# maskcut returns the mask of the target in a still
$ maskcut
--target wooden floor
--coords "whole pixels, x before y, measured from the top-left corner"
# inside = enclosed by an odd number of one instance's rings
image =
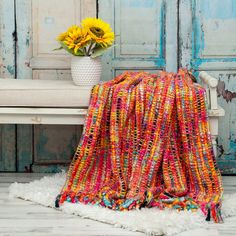
[[[52,236],[76,236],[100,236],[104,235],[109,236],[139,236],[144,235],[143,233],[133,232],[119,228],[116,228],[110,225],[87,219],[83,219],[77,216],[68,215],[59,211],[38,205],[37,204],[17,199],[10,200],[8,197],[8,187],[13,182],[28,182],[34,179],[42,178],[42,174],[20,174],[0,173],[0,236],[45,236],[43,235]],[[236,217],[231,217],[233,218],[226,219],[224,224],[218,225],[218,229],[209,229],[207,234],[205,230],[201,232],[201,229],[191,232],[179,234],[179,236],[199,235],[204,236],[206,235],[211,236],[236,236]],[[224,188],[227,193],[231,193],[236,192],[236,177],[224,177]]]

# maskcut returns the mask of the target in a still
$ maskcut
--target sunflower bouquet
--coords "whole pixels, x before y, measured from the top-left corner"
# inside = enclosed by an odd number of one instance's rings
[[[68,28],[66,32],[61,33],[57,38],[57,40],[61,46],[56,50],[64,49],[71,54],[75,56],[88,56],[92,58],[95,58],[102,55],[108,48],[112,46],[115,37],[113,32],[109,24],[100,19],[94,18],[87,18],[82,21],[80,26],[74,25]]]

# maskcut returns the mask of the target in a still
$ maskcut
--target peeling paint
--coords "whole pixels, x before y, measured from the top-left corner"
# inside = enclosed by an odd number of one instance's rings
[[[14,75],[15,71],[15,68],[13,66],[9,65],[7,67],[7,71],[12,75]]]
[[[28,48],[30,45],[30,40],[31,40],[30,36],[30,32],[28,30],[26,38],[26,42],[25,43]]]
[[[14,43],[12,39],[11,41],[12,33],[13,31],[14,33],[14,1],[0,1],[0,8],[1,12],[0,19],[0,36],[1,40],[0,51],[0,55],[1,57],[0,62],[2,65],[0,69],[0,77],[5,78],[14,78],[15,76],[14,65],[15,67],[14,54]]]
[[[225,89],[225,83],[224,81],[220,81],[218,82],[217,91],[218,97],[222,96],[227,102],[227,103],[232,101],[232,99],[236,98],[236,92],[233,92],[227,89]]]

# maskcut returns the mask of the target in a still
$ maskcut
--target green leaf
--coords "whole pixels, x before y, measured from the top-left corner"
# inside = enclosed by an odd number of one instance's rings
[[[65,50],[69,53],[75,56],[85,56],[84,52],[79,49],[76,53],[75,53],[73,49],[70,49],[66,46],[68,45],[66,45],[62,42],[60,42],[61,46],[58,48],[52,50],[54,51],[64,49]]]
[[[92,55],[91,53],[91,58],[95,58],[101,56],[102,55],[108,50],[115,46],[114,44],[113,46],[112,46],[105,48],[104,48],[100,46],[96,46],[94,49]]]
[[[100,56],[104,54],[107,49],[108,48],[104,48],[100,47],[101,48],[96,48],[94,49],[92,55],[91,53],[91,58],[95,58]]]
[[[73,49],[69,49],[63,42],[60,42],[61,45],[63,49],[64,49],[69,53],[73,55],[74,55],[74,50]]]
[[[78,50],[76,54],[73,55],[78,56],[84,56],[84,52],[83,52],[80,50]]]
[[[62,45],[61,47],[53,49],[53,51],[55,51],[63,49]]]

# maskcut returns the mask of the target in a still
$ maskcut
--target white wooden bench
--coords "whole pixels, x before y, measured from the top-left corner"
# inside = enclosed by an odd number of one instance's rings
[[[59,124],[68,125],[75,124],[80,125],[84,124],[84,119],[86,115],[89,102],[91,87],[82,87],[74,85],[72,81],[66,80],[30,80],[0,79],[0,124]],[[224,116],[224,110],[218,106],[216,89],[218,81],[205,72],[201,72],[199,76],[203,83],[203,85],[207,91],[207,98],[209,106],[210,128],[215,155],[216,153],[216,139],[218,135],[218,121],[220,116]]]
[[[0,79],[0,123],[5,124],[61,124],[66,125],[79,124],[83,124],[89,102],[91,87],[81,87],[74,85],[72,81],[66,80],[30,80]]]

